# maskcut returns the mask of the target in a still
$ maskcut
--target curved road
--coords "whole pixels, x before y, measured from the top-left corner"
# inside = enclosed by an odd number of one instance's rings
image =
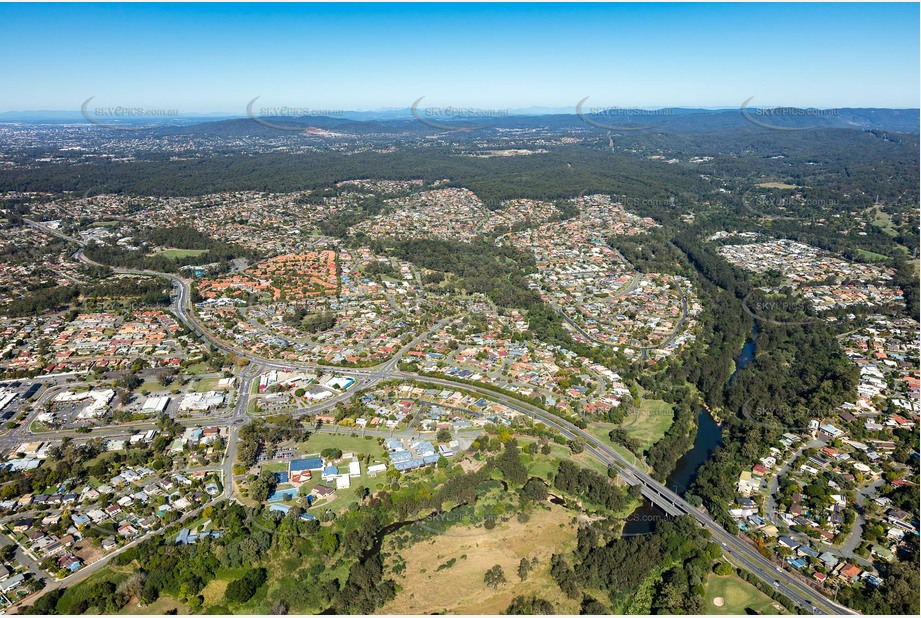
[[[797,577],[764,557],[743,539],[726,531],[707,514],[694,507],[684,499],[587,432],[567,421],[532,405],[485,388],[444,379],[427,377],[396,370],[397,364],[404,353],[430,332],[446,322],[447,318],[428,331],[421,334],[385,363],[366,369],[342,369],[319,365],[299,364],[271,361],[231,347],[211,336],[188,312],[189,283],[174,274],[113,268],[114,272],[166,277],[178,287],[175,303],[176,314],[187,326],[220,349],[246,359],[258,365],[281,368],[310,368],[337,372],[357,379],[356,385],[335,400],[346,398],[352,393],[385,379],[401,378],[478,392],[541,421],[559,430],[565,437],[581,439],[589,453],[607,465],[615,465],[626,482],[640,485],[644,496],[669,514],[686,514],[695,518],[720,544],[731,561],[746,569],[805,610],[817,614],[854,614],[858,613],[832,601]],[[244,423],[248,390],[242,390],[233,416]],[[224,465],[232,475],[233,457],[231,451],[236,445],[236,430],[232,428]],[[82,242],[28,220],[28,224],[83,246]],[[81,248],[74,256],[87,263],[96,264],[84,256]],[[232,495],[232,483],[225,483],[225,493],[219,498]],[[320,407],[325,408],[335,404],[331,399]]]

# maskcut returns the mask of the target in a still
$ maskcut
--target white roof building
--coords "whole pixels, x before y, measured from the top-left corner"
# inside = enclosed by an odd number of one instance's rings
[[[169,402],[170,398],[169,396],[159,396],[155,397],[148,397],[142,407],[142,412],[149,413],[160,413],[164,412]]]
[[[77,419],[82,420],[97,418],[105,415],[107,411],[109,402],[114,398],[115,392],[113,389],[105,389],[95,390],[96,389],[84,392],[76,392],[70,391],[62,393],[56,396],[54,400],[61,403],[74,403],[83,401],[88,399],[92,400],[85,408],[78,413]]]
[[[213,391],[199,393],[190,393],[186,395],[180,403],[179,408],[181,410],[205,411],[221,405],[224,401],[224,394]]]
[[[3,389],[0,389],[0,410],[3,410],[18,394],[14,392],[8,392]]]
[[[367,467],[367,472],[369,476],[373,477],[380,473],[385,472],[387,468],[385,464],[375,464]]]

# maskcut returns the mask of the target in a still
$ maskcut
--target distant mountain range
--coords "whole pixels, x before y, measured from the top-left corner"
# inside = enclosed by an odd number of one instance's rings
[[[28,110],[0,112],[0,121],[57,121],[61,122],[87,121],[80,110]],[[354,120],[396,120],[413,118],[413,109],[408,108],[385,108],[374,110],[347,110],[337,114],[337,116]],[[534,107],[502,109],[503,116],[535,116],[558,115],[573,115],[575,107]],[[170,119],[227,119],[248,117],[245,112],[210,112],[206,113],[182,113]],[[724,111],[738,111],[738,107],[708,109],[702,108],[669,108],[678,113],[704,113]],[[424,110],[426,106],[420,104],[419,109]],[[160,122],[169,122],[166,118]]]
[[[325,132],[358,135],[398,133],[428,133],[458,129],[473,131],[496,129],[560,129],[589,126],[614,132],[644,130],[677,133],[732,130],[741,128],[795,130],[812,129],[848,129],[919,133],[921,114],[918,109],[859,108],[824,109],[806,108],[738,108],[724,109],[664,108],[659,110],[590,107],[586,106],[579,114],[572,108],[565,109],[533,107],[507,110],[500,114],[478,117],[475,113],[465,117],[442,113],[430,114],[426,108],[343,112],[335,116],[261,117],[256,120],[241,114],[184,114],[174,117],[119,119],[118,124],[149,127],[151,131],[166,134],[201,134],[231,136],[277,135],[279,130]],[[0,123],[57,124],[91,124],[80,111],[39,110],[0,113]]]

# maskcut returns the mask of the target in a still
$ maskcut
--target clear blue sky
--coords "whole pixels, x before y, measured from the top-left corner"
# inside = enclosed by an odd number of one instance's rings
[[[427,106],[465,106],[496,109],[536,106],[565,107],[591,96],[586,105],[734,107],[753,95],[752,105],[835,107],[919,107],[919,4],[533,4],[529,5],[361,4],[34,5],[0,4],[0,110],[77,109],[91,95],[95,105],[139,106],[193,112],[242,112],[249,100],[261,95],[258,105],[284,105],[320,109],[404,108],[423,95]]]

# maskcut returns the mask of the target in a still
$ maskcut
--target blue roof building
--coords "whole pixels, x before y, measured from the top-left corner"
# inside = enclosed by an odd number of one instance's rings
[[[423,467],[430,464],[437,463],[440,458],[440,456],[436,454],[430,454],[420,457],[416,457],[407,459],[397,462],[392,462],[395,469],[402,472]]]
[[[819,552],[806,545],[802,545],[797,548],[797,553],[802,556],[816,558],[819,556]]]
[[[412,443],[412,448],[417,454],[422,456],[435,453],[435,449],[431,442],[424,440],[419,440]]]
[[[409,459],[409,460],[398,462],[393,464],[395,469],[399,471],[405,471],[415,469],[421,467],[425,463],[420,459]]]
[[[290,460],[289,469],[291,472],[308,470],[321,470],[323,467],[323,463],[321,457],[314,457],[310,458]]]
[[[777,541],[782,545],[787,547],[791,549],[794,549],[799,546],[799,543],[794,539],[788,536],[780,536]]]
[[[787,561],[790,565],[798,569],[802,569],[806,567],[806,563],[802,558],[794,559],[788,558]]]
[[[400,463],[406,462],[412,459],[412,454],[408,451],[404,451],[391,452],[390,456],[391,462],[395,464]]]

